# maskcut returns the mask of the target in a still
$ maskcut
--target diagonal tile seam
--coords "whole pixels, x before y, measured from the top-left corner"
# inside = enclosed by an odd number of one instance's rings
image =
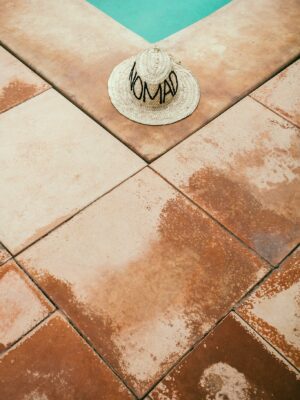
[[[213,326],[195,341],[193,345],[180,356],[175,363],[164,372],[161,376],[139,400],[147,400],[147,396],[149,396],[150,400],[152,400],[150,396],[151,393],[159,383],[179,365],[183,360],[189,356],[189,354],[193,352],[196,347],[213,331],[218,327],[233,310],[231,307],[224,315],[217,320]]]
[[[276,348],[263,336],[251,325],[239,314],[235,311],[233,311],[235,315],[243,321],[249,328],[251,330],[255,332],[263,342],[267,343],[273,350],[276,354],[278,354],[284,359],[287,364],[297,371],[300,372],[300,369],[299,369],[288,360],[283,353]]]
[[[178,359],[168,370],[164,372],[157,382],[155,382],[145,394],[139,399],[145,399],[149,394],[160,382],[164,377],[170,373],[172,369],[176,367],[189,353],[193,351],[196,346],[213,330],[223,321],[230,312],[234,312],[240,303],[244,299],[252,294],[270,275],[276,267],[274,267],[258,282],[252,286],[242,298],[236,303],[218,320],[215,323],[208,331],[196,339],[192,346],[183,353]],[[113,372],[118,378],[130,391],[136,398],[139,398],[135,393],[119,375],[106,359],[96,350],[93,344],[89,338],[82,332],[67,314],[59,305],[55,303],[45,290],[41,288],[32,276],[23,268],[22,264],[15,259],[16,263],[21,269],[38,288],[51,303],[56,308],[52,313],[58,310],[62,313],[67,320],[77,332],[93,350],[98,356]],[[294,248],[285,258],[281,263],[298,247]],[[184,195],[188,201],[192,201],[188,197]],[[29,332],[23,336],[25,336],[31,332],[30,330]],[[250,247],[249,250],[254,252]],[[179,192],[177,188],[174,189]],[[38,241],[42,239],[43,238],[39,238]],[[264,259],[258,255],[262,260]],[[154,172],[159,175],[155,170]],[[201,209],[197,204],[196,206]],[[45,235],[46,237],[50,232]],[[146,166],[142,168],[143,170]],[[137,171],[134,175],[138,173]],[[211,216],[208,214],[209,218]],[[72,216],[70,219],[74,217]],[[106,194],[102,195],[105,196]],[[20,341],[21,339],[17,340]]]
[[[188,357],[188,356],[211,332],[215,330],[230,313],[233,313],[242,319],[236,310],[239,306],[245,299],[249,297],[276,271],[284,261],[292,255],[294,251],[296,251],[299,246],[300,245],[296,245],[287,256],[283,257],[285,258],[273,268],[269,271],[242,296],[213,326],[205,333],[197,339],[191,348],[184,353],[176,362],[176,363],[167,370],[163,375],[151,388],[146,394],[143,399],[149,396],[150,400],[152,400],[150,394],[159,383],[174,369],[182,362],[184,358]],[[266,342],[279,354],[294,368],[295,368],[278,349],[274,348],[262,335],[258,334],[262,339]],[[257,333],[255,329],[247,323],[250,328]]]
[[[232,237],[233,237],[237,240],[245,247],[257,256],[263,261],[268,264],[268,265],[271,269],[275,268],[277,264],[273,265],[266,259],[262,256],[255,250],[252,248],[235,234],[219,221],[212,215],[198,204],[186,194],[177,187],[165,177],[162,175],[157,171],[150,165],[148,167],[174,189],[182,195],[190,202],[194,205],[199,209],[219,226],[224,230]],[[283,260],[280,260],[280,261],[279,265],[282,261]]]
[[[276,273],[278,270],[284,263],[288,258],[292,256],[295,251],[300,247],[300,244],[297,244],[284,258],[271,269],[246,293],[240,299],[235,305],[233,308],[234,312],[238,308],[239,308],[241,304],[251,296],[260,286],[264,284],[264,282],[268,280],[272,275]]]
[[[0,40],[0,45],[12,54],[16,58],[30,69],[58,92],[95,122],[103,128],[113,136],[120,142],[149,164],[160,158],[168,152],[173,149],[218,117],[245,97],[249,96],[254,91],[260,87],[265,83],[277,75],[300,58],[300,53],[286,61],[270,75],[252,86],[244,92],[234,98],[231,104],[223,108],[202,124],[201,124],[188,135],[172,146],[161,153],[156,157],[149,159],[147,157],[143,156],[128,143],[124,141],[108,128],[107,126],[97,119],[75,100],[42,73],[35,68],[21,57],[10,47]],[[159,45],[160,41],[155,44]]]
[[[139,173],[144,169],[148,167],[148,165],[145,165],[130,175],[125,179],[118,183],[110,189],[96,198],[94,199],[83,207],[76,211],[76,212],[60,223],[41,236],[37,239],[14,254],[10,251],[8,252],[13,255],[13,257],[16,257],[23,252],[41,240],[46,237],[51,233],[69,221],[82,212],[90,206],[99,200],[103,197],[107,195],[121,185]]]
[[[0,351],[0,358],[6,354],[7,352],[11,350],[16,346],[24,339],[26,339],[27,336],[33,333],[33,331],[34,331],[39,328],[40,325],[42,324],[57,311],[57,309],[55,305],[54,306],[55,308],[46,315],[46,316],[33,326],[25,333],[21,335],[18,339],[13,342],[7,347],[4,350]],[[51,304],[53,305],[52,301]],[[39,288],[38,288],[39,290],[41,289]]]
[[[13,256],[12,254],[4,244],[0,241],[0,248],[2,247],[8,254],[10,256],[1,263],[1,260],[0,263],[0,267],[5,263],[14,257]]]
[[[148,164],[150,164],[166,154],[167,153],[175,148],[200,130],[234,106],[240,101],[246,97],[251,95],[255,90],[259,88],[268,81],[272,79],[299,59],[300,55],[300,51],[299,54],[285,62],[281,67],[276,70],[268,77],[258,82],[239,95],[234,97],[231,103],[215,113],[212,117],[207,120],[197,128],[191,132],[188,136],[185,137],[175,144],[158,155],[158,156],[151,159],[150,160],[144,159]],[[137,152],[137,154],[141,157]]]
[[[26,275],[30,280],[43,294],[47,299],[54,307],[55,309],[41,321],[33,327],[30,331],[25,334],[12,345],[9,350],[10,350],[19,342],[40,325],[54,313],[57,312],[61,313],[71,326],[95,353],[100,359],[117,377],[126,387],[135,398],[138,399],[138,396],[134,392],[127,384],[119,375],[106,359],[96,350],[93,344],[89,338],[80,330],[63,309],[58,305],[28,272],[17,259],[13,258],[15,262],[18,266]],[[3,355],[8,349],[6,349],[1,355]]]
[[[209,335],[218,328],[218,327],[229,314],[232,313],[239,319],[245,323],[249,330],[256,334],[262,341],[270,346],[274,352],[284,359],[291,368],[296,369],[299,373],[300,370],[293,365],[286,357],[258,332],[245,320],[233,309],[232,309],[214,325],[191,349],[183,355],[177,363],[171,367],[167,373],[155,384],[144,398],[142,398],[146,400],[147,395],[150,400],[152,400],[151,393],[160,382],[169,374],[174,370],[175,370],[177,366],[187,358],[206,338]]]
[[[143,157],[131,146],[115,134],[107,127],[103,124],[90,113],[63,90],[39,71],[21,57],[8,46],[0,39],[0,45],[9,52],[22,63],[47,83],[51,86],[51,88],[55,90],[60,94],[72,104],[95,122],[104,129],[110,134],[117,140],[132,151],[139,157],[147,163],[152,162],[147,160]]]
[[[250,98],[255,101],[259,104],[275,114],[279,117],[283,119],[290,124],[297,128],[300,128],[300,125],[298,125],[294,122],[293,122],[285,117],[285,116],[279,113],[275,110],[265,104],[261,101],[254,97],[252,93],[248,95],[250,96],[248,97],[252,97]],[[267,80],[266,82],[268,82]]]
[[[53,89],[51,85],[50,87],[49,87],[45,89],[41,92],[36,93],[30,97],[25,99],[18,103],[12,106],[8,109],[1,112],[0,111],[0,115],[12,110],[17,107],[33,99],[34,98],[39,96],[51,89]],[[50,85],[48,81],[47,83]],[[24,62],[23,64],[25,65]],[[0,44],[1,46],[1,42]]]

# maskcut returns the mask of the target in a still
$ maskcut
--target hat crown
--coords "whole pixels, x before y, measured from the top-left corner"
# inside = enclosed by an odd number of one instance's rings
[[[169,55],[164,51],[158,48],[154,47],[146,50],[142,52],[137,56],[136,61],[136,68],[139,74],[142,79],[150,84],[158,84],[162,82],[167,78],[170,73],[172,69],[172,61]]]

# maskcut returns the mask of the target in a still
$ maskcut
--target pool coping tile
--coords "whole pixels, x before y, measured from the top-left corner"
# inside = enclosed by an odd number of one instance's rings
[[[174,124],[163,126],[146,126],[130,121],[117,112],[110,102],[107,90],[107,80],[114,66],[124,59],[148,47],[148,43],[88,3],[78,0],[65,0],[63,6],[58,2],[50,4],[45,0],[39,0],[38,18],[34,18],[36,14],[34,0],[25,4],[19,0],[12,5],[8,0],[2,0],[3,10],[0,20],[0,33],[3,43],[43,76],[81,108],[146,160],[150,162],[193,133],[261,84],[293,60],[299,55],[300,33],[297,14],[297,0],[252,0],[250,10],[247,0],[233,1],[206,18],[159,42],[158,45],[169,51],[193,72],[200,81],[202,96],[199,106],[192,116]],[[269,39],[272,34],[272,51],[269,51]],[[18,32],[11,28],[18,23]],[[48,26],[45,32],[45,20]]]

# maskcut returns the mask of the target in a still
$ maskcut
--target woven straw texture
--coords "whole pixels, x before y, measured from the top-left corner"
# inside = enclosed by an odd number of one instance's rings
[[[191,72],[179,64],[173,61],[168,54],[161,50],[155,48],[153,49],[148,49],[134,57],[128,59],[116,66],[109,77],[108,86],[109,95],[111,99],[112,103],[119,112],[128,118],[138,123],[150,125],[164,125],[173,123],[188,116],[194,111],[198,104],[200,99],[200,90],[198,82]],[[147,82],[149,88],[151,93],[155,93],[154,89],[160,83],[163,85],[164,80],[168,78],[170,72],[172,71],[176,74],[178,82],[178,89],[173,97],[171,94],[165,97],[166,101],[161,105],[158,100],[158,96],[153,101],[148,97],[147,101],[139,100],[134,96],[129,76],[135,62],[136,64],[135,70],[141,78],[143,82]],[[139,87],[140,93],[143,88]]]

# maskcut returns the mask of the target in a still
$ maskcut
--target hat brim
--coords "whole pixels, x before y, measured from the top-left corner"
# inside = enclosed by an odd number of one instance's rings
[[[174,70],[177,74],[179,85],[177,93],[169,104],[163,105],[156,108],[148,107],[145,103],[135,101],[130,90],[129,81],[129,76],[135,57],[132,57],[118,64],[113,70],[108,81],[108,91],[112,103],[121,114],[134,121],[142,124],[151,125],[162,125],[171,124],[187,117],[196,109],[200,99],[200,88],[197,79],[193,76],[191,72],[180,65],[174,63]]]

